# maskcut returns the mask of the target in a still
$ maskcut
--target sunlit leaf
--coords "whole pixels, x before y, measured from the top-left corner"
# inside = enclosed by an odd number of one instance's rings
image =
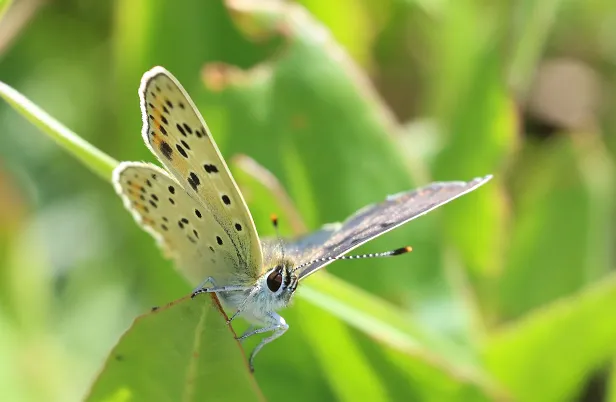
[[[259,401],[265,400],[248,368],[246,359],[239,344],[234,338],[234,334],[227,326],[214,297],[200,297],[192,300],[187,296],[135,319],[134,323],[125,333],[111,352],[86,401],[170,401],[234,400]]]
[[[577,295],[564,299],[542,308],[496,334],[486,345],[485,355],[488,368],[511,392],[520,401],[540,401],[545,402],[571,400],[578,394],[580,388],[591,372],[610,360],[616,350],[616,322],[613,318],[613,310],[616,303],[616,278],[612,275],[601,283],[589,287]]]

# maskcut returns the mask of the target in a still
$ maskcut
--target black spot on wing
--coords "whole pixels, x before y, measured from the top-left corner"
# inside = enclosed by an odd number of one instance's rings
[[[176,144],[176,148],[181,155],[185,158],[188,158],[188,156],[186,152],[183,147],[179,144]]]
[[[188,182],[195,191],[196,191],[198,186],[200,183],[199,177],[193,172],[190,172],[189,176],[187,179]]]
[[[161,152],[168,160],[172,160],[172,156],[173,150],[167,142],[163,141],[162,141],[159,146],[159,148]]]
[[[217,167],[215,165],[211,164],[204,164],[204,170],[208,173],[218,173],[219,171]]]

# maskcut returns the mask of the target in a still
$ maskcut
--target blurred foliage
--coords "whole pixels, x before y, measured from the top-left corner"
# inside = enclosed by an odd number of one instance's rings
[[[360,249],[369,253],[411,244],[415,251],[410,256],[373,261],[342,261],[306,282],[293,307],[282,312],[291,329],[257,357],[255,379],[266,400],[338,400],[501,401],[616,401],[616,333],[614,279],[614,156],[616,152],[616,6],[612,0],[486,1],[385,0],[303,1],[142,0],[109,2],[0,0],[0,79],[5,100],[0,106],[0,352],[0,398],[12,401],[76,401],[84,398],[104,364],[117,382],[144,369],[144,361],[114,368],[112,349],[128,346],[161,358],[183,352],[182,339],[190,346],[197,330],[173,315],[149,314],[115,346],[136,316],[185,295],[191,288],[162,257],[151,238],[136,226],[109,185],[39,131],[39,127],[71,152],[85,149],[67,128],[45,128],[43,115],[26,120],[15,111],[37,114],[10,96],[11,86],[95,147],[81,162],[100,162],[98,174],[117,160],[154,160],[139,136],[141,121],[136,91],[142,74],[154,65],[163,65],[181,81],[198,105],[226,158],[244,153],[277,176],[309,230],[345,217],[366,204],[432,180],[465,180],[492,172],[496,178],[483,188]],[[235,366],[242,356],[215,315],[207,314],[219,330],[215,349],[201,344],[204,367],[226,355],[230,361],[217,367],[221,373],[237,372],[236,377],[222,377],[211,399],[226,386],[231,400],[242,392],[261,398],[242,365]],[[281,214],[283,235],[293,235],[291,220],[280,195],[262,187],[234,163],[261,235],[273,235],[268,218],[271,211]],[[161,375],[171,385],[188,367],[170,363],[142,380],[146,391]],[[197,304],[186,303],[171,311],[199,318]]]

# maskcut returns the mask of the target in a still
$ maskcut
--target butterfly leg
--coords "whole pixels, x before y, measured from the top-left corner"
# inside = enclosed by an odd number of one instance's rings
[[[205,287],[205,285],[209,283],[213,286],[216,286],[215,280],[213,277],[209,276],[196,287],[193,291],[193,293],[200,289]]]
[[[245,298],[243,302],[239,305],[233,315],[227,320],[227,324],[231,323],[244,309],[252,295],[249,295],[249,296]]]
[[[207,288],[200,285],[197,289],[192,292],[191,299],[202,293],[214,293],[223,292],[238,291],[242,291],[250,289],[249,287],[238,285],[216,286],[213,277],[209,277],[201,284],[203,285],[209,282],[214,286]]]
[[[244,333],[240,336],[235,339],[241,342],[242,342],[250,335],[247,335],[251,333],[254,331],[255,327],[254,325],[250,325],[248,329],[244,331]]]
[[[253,350],[249,359],[249,364],[251,371],[254,371],[254,359],[258,352],[267,344],[273,341],[285,333],[289,327],[283,317],[274,312],[270,312],[267,317],[269,318],[265,322],[268,326],[244,333],[242,336],[236,339],[241,341],[253,335],[273,331],[272,335],[262,340]]]

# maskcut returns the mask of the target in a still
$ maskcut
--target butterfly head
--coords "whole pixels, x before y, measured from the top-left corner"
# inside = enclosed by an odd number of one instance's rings
[[[290,300],[297,287],[298,281],[298,276],[293,271],[293,266],[291,262],[286,260],[282,260],[263,275],[261,280],[263,281],[262,287],[271,293],[269,294],[283,304],[287,304]]]

